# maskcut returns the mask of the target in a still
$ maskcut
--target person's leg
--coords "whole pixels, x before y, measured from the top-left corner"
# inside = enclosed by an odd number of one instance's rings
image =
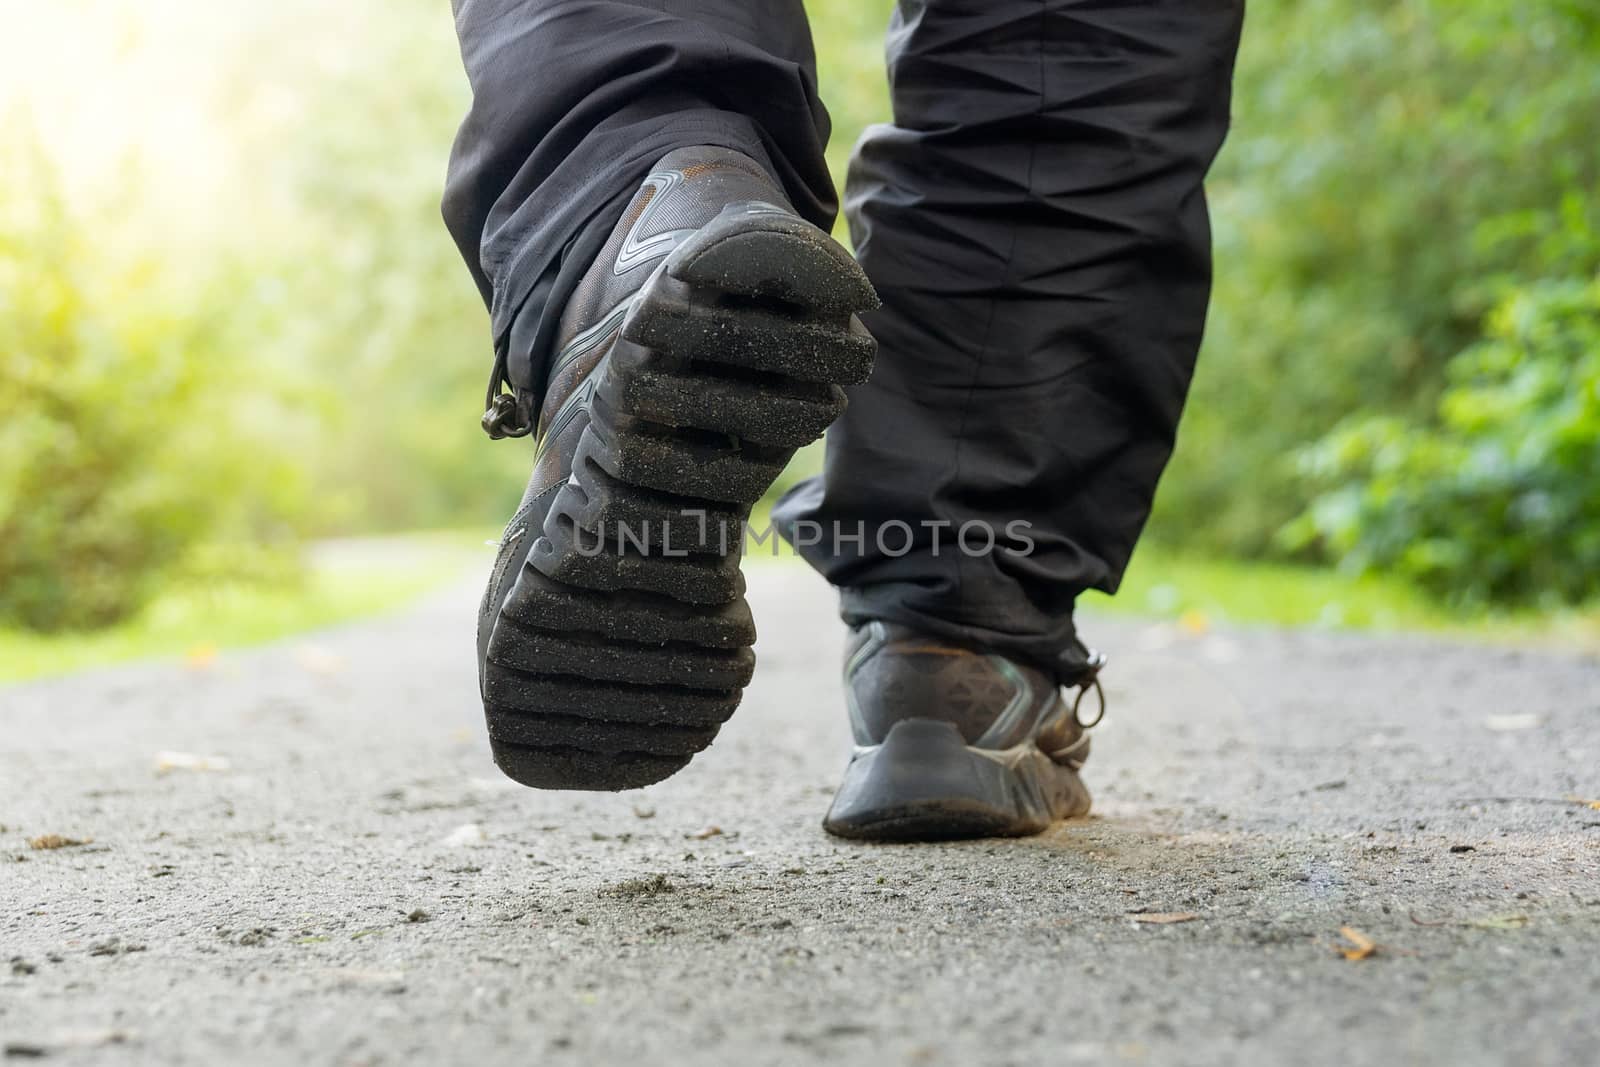
[[[497,357],[520,398],[520,421],[526,423],[539,408],[557,323],[569,296],[653,164],[673,149],[703,145],[735,149],[754,159],[777,180],[801,217],[827,230],[836,214],[836,197],[823,155],[830,124],[817,94],[811,31],[800,0],[747,3],[740,0],[453,0],[456,26],[473,99],[452,151],[443,206],[446,222],[488,304]]]
[[[503,532],[477,620],[479,681],[494,760],[514,780],[545,788],[622,789],[656,782],[686,765],[735,709],[753,668],[754,631],[738,567],[746,518],[798,447],[817,439],[845,405],[843,386],[869,376],[875,346],[855,315],[879,304],[859,264],[825,232],[835,207],[822,153],[827,123],[816,96],[808,28],[798,0],[749,5],[741,0],[461,0],[456,11],[475,100],[454,154],[445,211],[492,304],[498,356],[484,427],[497,437],[536,431],[537,451],[521,503]],[[506,373],[516,388],[515,400],[499,393]]]
[[[1083,664],[1071,617],[1076,596],[1088,588],[1114,591],[1137,539],[1171,448],[1202,331],[1210,282],[1210,242],[1202,180],[1227,131],[1231,71],[1242,19],[1243,0],[902,0],[891,25],[888,54],[894,121],[866,132],[848,176],[846,208],[857,253],[884,304],[865,320],[881,346],[878,368],[828,434],[825,475],[794,490],[778,507],[778,524],[795,534],[807,559],[841,590],[846,621],[881,620],[1051,667],[1068,683]],[[996,551],[963,552],[956,535],[971,522],[996,531]],[[966,546],[981,551],[987,535],[972,526]],[[859,525],[866,527],[862,548],[846,539]]]

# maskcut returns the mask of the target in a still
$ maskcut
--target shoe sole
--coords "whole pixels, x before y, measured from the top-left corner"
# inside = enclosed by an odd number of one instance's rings
[[[538,788],[616,790],[646,786],[678,771],[711,742],[736,707],[753,670],[755,630],[739,569],[746,518],[800,446],[817,439],[845,408],[844,386],[866,380],[876,347],[856,315],[879,305],[871,286],[851,256],[818,228],[763,205],[734,205],[680,244],[642,288],[602,369],[568,482],[559,490],[490,638],[482,687],[495,762],[513,779]]]
[[[1088,814],[1092,799],[1075,770],[1056,762],[1031,742],[1000,752],[969,747],[955,725],[933,720],[907,719],[893,726],[882,744],[858,750],[847,769],[844,780],[825,819],[824,829],[839,837],[877,841],[920,841],[1037,834],[1061,819]]]

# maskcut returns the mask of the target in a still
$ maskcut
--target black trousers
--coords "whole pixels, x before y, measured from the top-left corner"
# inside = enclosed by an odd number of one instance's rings
[[[1210,285],[1210,237],[1202,181],[1226,133],[1232,70],[1244,0],[902,0],[891,22],[887,57],[894,121],[869,129],[855,151],[846,183],[846,212],[856,252],[885,304],[866,321],[881,346],[878,369],[828,435],[825,473],[788,493],[774,514],[808,561],[839,588],[846,620],[888,619],[1069,671],[1082,655],[1071,618],[1076,595],[1089,588],[1114,591],[1145,521],[1172,445],[1202,333]],[[712,143],[749,153],[779,178],[799,213],[827,229],[837,209],[823,154],[830,126],[818,94],[810,32],[800,0],[455,0],[456,22],[474,101],[453,150],[443,211],[489,305],[496,346],[519,390],[539,394],[553,326],[568,293],[655,159],[677,147]]]

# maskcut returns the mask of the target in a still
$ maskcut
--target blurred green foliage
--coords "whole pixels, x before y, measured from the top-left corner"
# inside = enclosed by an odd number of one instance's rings
[[[126,620],[173,583],[210,586],[251,580],[280,591],[305,582],[298,547],[309,535],[488,523],[516,499],[528,459],[525,449],[490,447],[475,423],[487,366],[483,309],[439,220],[438,199],[450,137],[467,103],[447,7],[426,0],[358,1],[335,13],[295,0],[252,13],[230,32],[182,38],[191,20],[177,7],[149,13],[125,4],[123,25],[86,12],[82,30],[123,34],[108,54],[152,48],[170,64],[193,67],[191,94],[210,97],[192,160],[151,159],[136,139],[89,196],[36,143],[50,134],[49,99],[28,120],[0,113],[8,152],[0,171],[0,624],[43,630],[108,626]],[[168,188],[189,164],[222,169],[222,208],[212,217]],[[132,115],[158,151],[170,149],[167,117],[147,108]],[[330,47],[298,47],[310,16],[329,34]],[[361,48],[338,45],[359,30]]]
[[[297,208],[296,239],[281,273],[291,288],[281,299],[301,321],[287,347],[305,369],[340,398],[315,470],[325,499],[338,501],[334,527],[339,532],[501,523],[514,507],[528,473],[530,444],[526,441],[489,442],[478,425],[492,355],[482,301],[441,221],[439,204],[449,144],[469,101],[446,5],[429,0],[386,0],[360,5],[375,32],[333,74],[317,78],[303,105],[313,117],[289,144],[275,139],[258,145],[261,159],[278,158],[289,199]]]
[[[1450,601],[1476,606],[1494,602],[1577,603],[1600,593],[1600,280],[1541,282],[1515,292],[1488,316],[1486,337],[1450,362],[1435,421],[1418,424],[1393,416],[1363,416],[1342,427],[1304,455],[1301,467],[1316,484],[1334,486],[1281,536],[1293,548],[1319,543],[1357,567],[1395,570]]]
[[[1514,286],[1544,279],[1592,276],[1600,265],[1600,154],[1594,138],[1600,106],[1600,5],[1572,0],[1302,0],[1250,6],[1236,83],[1234,130],[1211,181],[1217,272],[1211,322],[1173,466],[1164,481],[1150,531],[1157,539],[1196,550],[1257,557],[1274,551],[1276,532],[1307,507],[1321,486],[1304,475],[1293,454],[1355,413],[1381,413],[1406,426],[1431,424],[1450,360],[1479,337],[1486,313]],[[1297,543],[1336,555],[1349,537]],[[1417,516],[1415,522],[1449,536],[1446,515]],[[1419,494],[1400,506],[1426,508],[1432,499]]]
[[[0,173],[0,622],[42,627],[100,625],[128,615],[174,576],[255,570],[281,583],[293,576],[274,547],[317,534],[498,523],[514,504],[527,469],[527,442],[487,443],[476,425],[488,357],[484,310],[437,215],[446,153],[467,101],[447,6],[435,0],[285,0],[210,19],[229,34],[197,45],[175,35],[196,13],[110,0],[176,65],[202,63],[211,74],[176,77],[187,99],[206,99],[216,143],[198,145],[177,169],[224,168],[219,220],[180,204],[173,219],[150,209],[167,179],[132,162],[109,175],[121,195],[95,208],[21,154]],[[1300,0],[1251,6],[1235,95],[1235,131],[1212,180],[1218,276],[1211,325],[1175,462],[1159,497],[1151,537],[1192,552],[1339,560],[1411,574],[1459,600],[1578,599],[1595,591],[1570,571],[1596,572],[1594,514],[1581,481],[1594,462],[1593,414],[1574,398],[1596,347],[1588,281],[1600,266],[1600,150],[1600,8],[1583,0]],[[890,0],[811,0],[822,91],[835,121],[829,159],[838,180],[861,128],[889,116],[882,53]],[[125,121],[158,124],[166,108],[145,106]],[[804,452],[783,485],[817,464],[815,449]]]
[[[218,565],[223,554],[233,570],[269,568],[282,578],[284,562],[269,549],[292,534],[291,520],[305,512],[302,471],[273,448],[274,390],[252,361],[229,316],[226,293],[171,292],[157,263],[144,258],[114,265],[92,251],[92,235],[76,227],[55,198],[49,168],[33,153],[17,147],[3,159],[4,196],[0,196],[0,456],[0,622],[40,630],[105,626],[136,612],[174,572]]]

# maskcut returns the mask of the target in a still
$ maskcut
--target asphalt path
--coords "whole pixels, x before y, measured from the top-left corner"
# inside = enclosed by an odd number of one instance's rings
[[[1595,1064],[1600,1046],[1600,808],[1583,802],[1600,797],[1600,661],[1571,652],[1476,645],[1423,637],[1215,628],[1089,618],[1088,636],[1111,655],[1108,713],[1086,772],[1096,812],[1032,840],[878,847],[829,839],[818,826],[848,745],[835,674],[842,638],[830,592],[799,568],[769,562],[749,568],[761,660],[744,706],[714,746],[666,784],[621,795],[536,793],[502,780],[490,762],[476,702],[471,630],[478,587],[468,582],[406,613],[201,662],[132,666],[0,690],[0,1035],[8,1062],[229,1064],[751,1063],[906,1064]]]

